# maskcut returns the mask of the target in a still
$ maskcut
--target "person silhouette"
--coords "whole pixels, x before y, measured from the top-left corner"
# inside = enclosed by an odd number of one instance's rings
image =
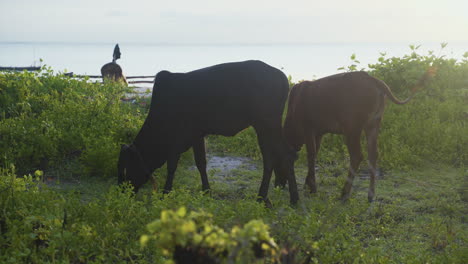
[[[101,73],[103,80],[104,81],[108,80],[117,81],[124,83],[125,85],[129,85],[124,75],[123,74],[122,68],[116,63],[117,59],[120,59],[121,54],[120,49],[118,44],[116,44],[113,54],[113,58],[112,62],[106,64],[101,67]]]

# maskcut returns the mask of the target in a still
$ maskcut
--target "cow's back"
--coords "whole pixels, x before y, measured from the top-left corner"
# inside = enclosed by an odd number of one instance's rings
[[[150,112],[160,122],[167,124],[168,129],[180,128],[192,132],[207,134],[218,134],[230,136],[255,123],[281,116],[288,93],[288,81],[285,75],[279,70],[259,61],[247,61],[243,62],[222,64],[186,73],[176,73],[162,72],[157,75],[153,92],[152,104]]]
[[[361,127],[368,121],[372,114],[376,113],[383,105],[384,94],[376,87],[374,78],[363,72],[353,72],[334,75],[314,81],[302,83],[296,105],[296,111],[302,114],[300,122],[313,126],[311,129],[319,130],[318,133],[344,133],[347,128],[357,127]]]

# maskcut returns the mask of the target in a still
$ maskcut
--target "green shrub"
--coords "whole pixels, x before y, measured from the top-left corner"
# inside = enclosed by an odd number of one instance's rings
[[[155,240],[155,245],[157,249],[162,249],[163,254],[175,260],[176,263],[218,263],[226,261],[231,263],[234,262],[252,263],[255,258],[270,258],[274,261],[278,261],[279,252],[279,248],[269,234],[268,230],[268,226],[259,220],[253,220],[244,225],[242,228],[235,226],[230,232],[226,232],[222,229],[212,223],[212,215],[202,212],[190,212],[188,215],[184,206],[175,211],[162,211],[160,219],[148,224],[147,228],[150,234],[141,236],[140,242],[143,246],[147,245],[149,240]]]
[[[0,149],[3,154],[0,158],[0,165],[11,163],[16,164],[20,171],[24,172],[33,170],[37,168],[45,169],[70,157],[79,156],[82,163],[84,172],[91,175],[107,176],[115,174],[115,167],[120,143],[131,141],[142,124],[144,114],[137,107],[120,101],[128,89],[117,84],[109,83],[103,84],[91,83],[87,80],[75,80],[59,74],[55,74],[49,69],[44,69],[38,73],[6,73],[0,74],[0,99],[1,103],[0,134]]]
[[[347,67],[342,67],[338,70],[354,71],[359,69],[366,70],[373,76],[386,82],[398,98],[404,99],[411,94],[412,88],[419,88],[418,92],[414,99],[405,105],[396,105],[389,101],[385,111],[378,141],[379,151],[379,166],[389,169],[405,169],[422,166],[428,163],[445,164],[456,166],[464,166],[468,161],[468,155],[465,151],[468,147],[468,128],[466,124],[468,117],[467,101],[468,97],[468,51],[463,60],[457,60],[435,55],[431,50],[426,56],[418,53],[419,46],[411,45],[411,54],[400,57],[387,58],[384,52],[375,64],[369,64],[367,69],[361,66],[354,53],[351,57],[351,65]],[[339,161],[347,160],[347,150],[343,143],[341,136],[332,136],[326,135],[323,140],[318,158],[318,164],[340,163]],[[306,164],[305,150],[300,153],[299,163]],[[367,153],[363,134],[363,154]],[[439,54],[443,54],[443,49],[447,44],[442,44]],[[421,82],[423,76],[427,77],[422,81],[423,87],[417,87]]]
[[[389,102],[385,113],[379,141],[381,162],[384,166],[391,168],[404,168],[410,166],[420,166],[428,162],[458,166],[467,164],[468,156],[464,149],[468,148],[467,108],[466,104],[468,84],[468,57],[460,61],[453,59],[448,59],[443,56],[436,56],[432,51],[427,55],[421,55],[417,53],[417,47],[411,46],[412,53],[399,58],[387,58],[383,56],[379,59],[379,63],[369,65],[370,74],[385,81],[400,98],[408,96],[410,91],[427,71],[431,71],[435,75],[426,81],[415,98],[407,104],[402,106],[395,105]],[[441,44],[443,49],[446,44]]]

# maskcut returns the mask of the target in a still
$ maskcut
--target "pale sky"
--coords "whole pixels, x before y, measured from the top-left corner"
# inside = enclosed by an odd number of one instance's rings
[[[254,43],[312,43],[335,42],[397,42],[410,43],[433,42],[468,42],[468,0],[393,0],[389,1],[371,0],[324,0],[320,1],[290,0],[235,0],[231,1],[217,0],[172,0],[168,1],[152,0],[139,0],[133,1],[111,0],[0,0],[0,42],[25,41],[58,42],[81,42],[85,43],[98,42],[112,43],[131,42],[190,44],[199,43],[205,44]]]

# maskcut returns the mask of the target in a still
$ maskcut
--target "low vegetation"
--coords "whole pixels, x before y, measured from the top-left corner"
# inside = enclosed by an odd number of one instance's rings
[[[97,263],[185,263],[188,258],[194,263],[463,263],[468,259],[467,232],[468,173],[466,166],[468,159],[468,129],[466,125],[468,118],[468,52],[462,61],[432,54],[420,55],[413,45],[410,54],[399,58],[382,56],[377,62],[366,67],[370,74],[385,81],[399,98],[405,98],[420,78],[429,69],[435,73],[410,104],[402,106],[388,104],[379,138],[379,164],[382,174],[378,182],[376,202],[369,204],[366,199],[368,182],[364,173],[356,180],[352,199],[343,205],[338,199],[345,177],[348,160],[346,148],[339,136],[325,136],[318,160],[318,194],[311,196],[302,191],[300,204],[295,208],[289,207],[288,191],[272,188],[269,195],[274,208],[268,209],[255,200],[262,172],[249,167],[229,171],[227,176],[211,169],[212,191],[210,195],[201,193],[200,180],[190,152],[183,155],[177,173],[173,192],[165,196],[148,185],[134,197],[129,186],[116,186],[116,165],[120,144],[131,142],[141,126],[148,110],[148,98],[138,98],[122,101],[131,91],[117,84],[100,84],[68,78],[47,68],[38,73],[0,73],[0,263],[42,263],[46,262]],[[254,130],[248,129],[233,138],[210,136],[206,142],[209,155],[249,156],[256,165],[260,157]],[[306,169],[305,153],[302,149],[295,169],[301,191]],[[160,168],[154,175],[159,186],[164,183],[165,168]],[[359,69],[360,65],[353,54],[351,66],[341,68],[347,71]]]

